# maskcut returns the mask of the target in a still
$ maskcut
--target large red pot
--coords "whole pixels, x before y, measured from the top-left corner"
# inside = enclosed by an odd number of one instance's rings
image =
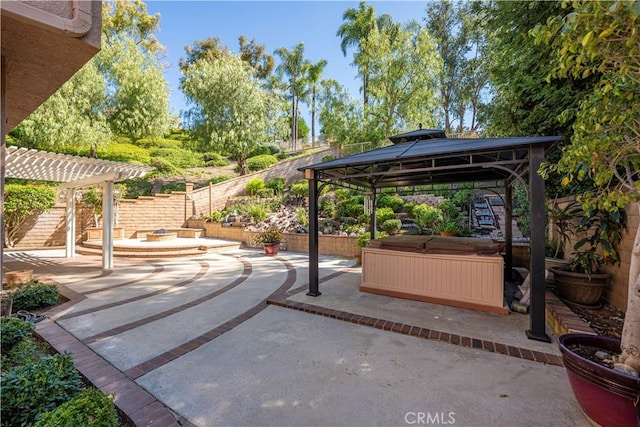
[[[595,347],[611,353],[620,353],[620,340],[615,338],[582,334],[566,334],[559,337],[559,344],[564,363],[573,392],[584,413],[592,422],[603,427],[638,427],[639,421],[636,403],[640,397],[640,379],[611,369],[586,359],[567,348],[573,345],[583,345]]]
[[[280,247],[280,243],[264,243],[263,246],[264,246],[265,254],[268,255],[277,255],[279,252]]]

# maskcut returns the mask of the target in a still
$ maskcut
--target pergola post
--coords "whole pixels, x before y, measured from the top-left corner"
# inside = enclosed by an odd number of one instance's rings
[[[102,268],[105,270],[113,270],[113,197],[114,181],[105,181],[103,185],[103,222],[102,226],[103,232],[103,240],[102,244],[103,248],[102,255]]]
[[[75,237],[76,231],[75,222],[75,188],[68,188],[66,191],[66,208],[65,215],[66,235],[65,254],[66,258],[71,258],[75,256]]]
[[[318,187],[317,172],[308,168],[305,172],[305,177],[309,182],[309,290],[307,295],[316,297],[320,295],[319,286],[319,271],[318,226]]]
[[[513,257],[513,237],[512,214],[512,180],[505,180],[505,198],[504,202],[505,206],[505,259],[505,278],[508,280],[512,280]]]
[[[538,173],[539,168],[544,159],[544,147],[540,145],[531,145],[530,149],[529,170],[529,186],[531,221],[530,258],[531,295],[530,300],[530,329],[525,332],[529,339],[546,342],[552,342],[546,333],[545,308],[545,275],[544,260],[545,238],[544,232],[545,226],[544,181]]]

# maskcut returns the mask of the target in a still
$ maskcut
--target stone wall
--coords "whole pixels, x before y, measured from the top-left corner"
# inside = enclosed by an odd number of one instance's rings
[[[225,209],[228,198],[244,194],[246,185],[249,181],[255,178],[259,178],[266,181],[276,178],[283,178],[286,184],[294,183],[305,178],[302,173],[298,171],[298,168],[313,164],[322,162],[323,157],[334,154],[334,149],[328,148],[309,156],[282,161],[275,165],[267,169],[246,175],[234,178],[224,182],[196,190],[192,193],[193,205],[193,215],[200,217],[210,215],[213,211]]]
[[[46,247],[64,246],[66,241],[65,213],[66,205],[58,202],[53,208],[35,217],[28,218],[19,230],[15,246],[16,249],[28,249]],[[76,242],[81,243],[83,234],[87,227],[94,226],[93,209],[87,206],[81,205],[76,205]]]
[[[260,247],[254,242],[258,232],[246,231],[244,227],[232,226],[223,226],[219,223],[215,223],[205,222],[201,220],[189,220],[187,225],[191,228],[204,228],[207,237],[218,238],[228,240],[239,241],[250,247]],[[330,255],[348,257],[354,257],[360,254],[360,248],[356,246],[356,238],[352,237],[328,235],[319,235],[319,253],[325,255]],[[282,247],[289,251],[308,253],[308,243],[309,235],[302,233],[283,233]]]

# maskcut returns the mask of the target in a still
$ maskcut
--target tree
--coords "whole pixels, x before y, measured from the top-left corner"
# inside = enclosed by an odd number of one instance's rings
[[[486,5],[489,54],[490,71],[493,94],[491,102],[482,110],[481,119],[484,124],[484,133],[490,136],[539,135],[571,135],[573,120],[572,113],[576,111],[578,104],[593,84],[589,81],[577,81],[573,79],[556,80],[548,84],[547,77],[553,65],[553,53],[551,47],[535,43],[534,38],[528,33],[539,24],[544,24],[551,16],[564,15],[569,12],[562,9],[559,2],[493,2]],[[559,115],[566,111],[566,121],[559,121]]]
[[[376,17],[374,8],[361,0],[357,9],[353,8],[347,8],[343,14],[343,22],[336,33],[341,39],[341,50],[346,58],[347,48],[352,47],[356,48],[353,64],[359,68],[359,73],[362,78],[363,107],[366,109],[368,105],[369,85],[369,70],[367,60],[366,51],[363,47],[363,42],[367,39],[374,28],[381,30],[386,27],[393,25],[393,21],[390,15],[386,14]]]
[[[466,103],[464,86],[463,65],[465,61],[465,56],[469,50],[468,39],[468,26],[464,25],[463,18],[465,9],[448,0],[437,2],[428,2],[426,25],[435,40],[437,49],[442,61],[442,66],[438,73],[438,83],[444,119],[444,132],[451,132],[452,126],[452,117],[457,117],[462,124],[464,113],[464,107]]]
[[[13,134],[23,145],[35,148],[83,152],[88,149],[90,156],[95,157],[98,146],[110,142],[111,132],[136,139],[145,136],[160,136],[169,129],[168,97],[167,88],[157,56],[163,50],[153,33],[158,26],[159,15],[149,15],[143,2],[139,0],[128,1],[120,0],[112,2],[103,2],[102,50],[51,97],[14,130]]]
[[[206,60],[211,61],[216,60],[229,53],[228,49],[223,45],[219,37],[210,37],[201,41],[194,41],[193,46],[189,45],[185,46],[186,57],[180,59],[179,65],[182,72],[184,74],[190,65],[201,60]]]
[[[254,75],[254,70],[237,56],[232,54],[226,54],[216,60],[202,59],[188,66],[180,86],[187,97],[189,107],[186,116],[195,135],[216,150],[230,154],[238,164],[241,174],[247,174],[246,158],[258,146],[266,143],[268,139],[269,123],[271,99],[267,93],[263,91]]]
[[[149,15],[145,3],[140,0],[118,0],[103,3],[103,26],[102,49],[94,60],[104,75],[110,93],[108,107],[105,112],[110,125],[114,133],[134,139],[150,136],[162,136],[168,131],[170,122],[168,86],[164,78],[158,56],[165,49],[155,37],[154,33],[158,28],[160,14]]]
[[[385,137],[410,127],[417,128],[420,122],[429,127],[435,126],[437,122],[435,115],[437,102],[434,88],[436,84],[434,77],[441,64],[436,50],[434,41],[427,30],[412,22],[401,28],[387,27],[381,30],[374,29],[363,43],[364,50],[369,69],[369,84],[370,106],[368,114],[371,118],[370,126],[380,127]]]
[[[254,39],[248,42],[245,36],[241,35],[239,38],[240,58],[254,68],[256,75],[259,79],[266,79],[273,71],[275,63],[272,55],[265,53],[265,46],[260,44]]]
[[[104,112],[107,101],[105,81],[94,63],[90,62],[81,69],[45,102],[26,118],[13,130],[12,134],[21,145],[30,148],[52,151],[75,151],[77,155],[87,150],[91,156],[95,157],[97,149],[100,145],[107,144],[111,138],[111,134]]]
[[[585,209],[594,208],[616,213],[630,202],[640,201],[640,35],[638,31],[640,20],[640,1],[619,2],[591,1],[582,0],[562,4],[571,6],[567,12],[551,18],[546,25],[539,25],[536,31],[538,41],[545,41],[552,49],[557,61],[550,77],[561,81],[567,79],[596,79],[595,85],[579,106],[570,145],[566,146],[559,163],[548,167],[564,174],[563,185],[592,178],[597,188],[579,198]],[[628,299],[621,347],[622,351],[615,368],[640,373],[640,228],[635,237],[630,261]]]
[[[305,72],[308,62],[304,57],[304,43],[298,43],[291,51],[283,47],[276,49],[275,53],[279,56],[281,60],[280,64],[276,67],[276,72],[281,78],[288,77],[288,87],[291,97],[292,148],[297,149],[297,137],[298,133],[297,129],[299,100],[306,97],[307,83],[305,77]]]
[[[311,98],[310,102],[311,110],[311,132],[312,146],[315,147],[316,135],[315,129],[316,117],[316,105],[319,86],[322,73],[327,64],[327,60],[321,59],[315,64],[309,63],[307,69],[307,80],[309,84]]]
[[[29,218],[40,214],[50,209],[55,205],[56,197],[56,191],[51,187],[33,185],[7,184],[4,188],[4,213],[5,241],[2,243],[7,247],[13,247],[16,242],[17,235],[22,224]]]

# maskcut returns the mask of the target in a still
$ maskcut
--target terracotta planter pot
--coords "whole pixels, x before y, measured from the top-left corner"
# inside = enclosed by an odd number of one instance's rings
[[[280,243],[274,243],[270,244],[264,243],[266,244],[263,244],[266,256],[267,255],[276,255],[279,253]]]
[[[593,274],[589,275],[581,273],[575,273],[562,268],[554,268],[550,269],[554,276],[554,280],[556,284],[556,288],[561,297],[571,302],[584,305],[593,305],[597,304],[602,296],[604,290],[609,286],[610,274]]]
[[[611,369],[586,359],[567,348],[573,345],[583,345],[595,347],[611,353],[620,353],[620,340],[615,338],[582,334],[567,334],[559,337],[559,344],[563,360],[573,392],[583,412],[594,424],[606,427],[638,426],[638,413],[634,403],[640,396],[640,379]]]
[[[456,237],[457,235],[457,233],[455,232],[440,232],[440,236],[447,237]]]
[[[5,280],[8,285],[14,285],[29,282],[32,278],[33,270],[14,270],[16,271],[5,272]]]

